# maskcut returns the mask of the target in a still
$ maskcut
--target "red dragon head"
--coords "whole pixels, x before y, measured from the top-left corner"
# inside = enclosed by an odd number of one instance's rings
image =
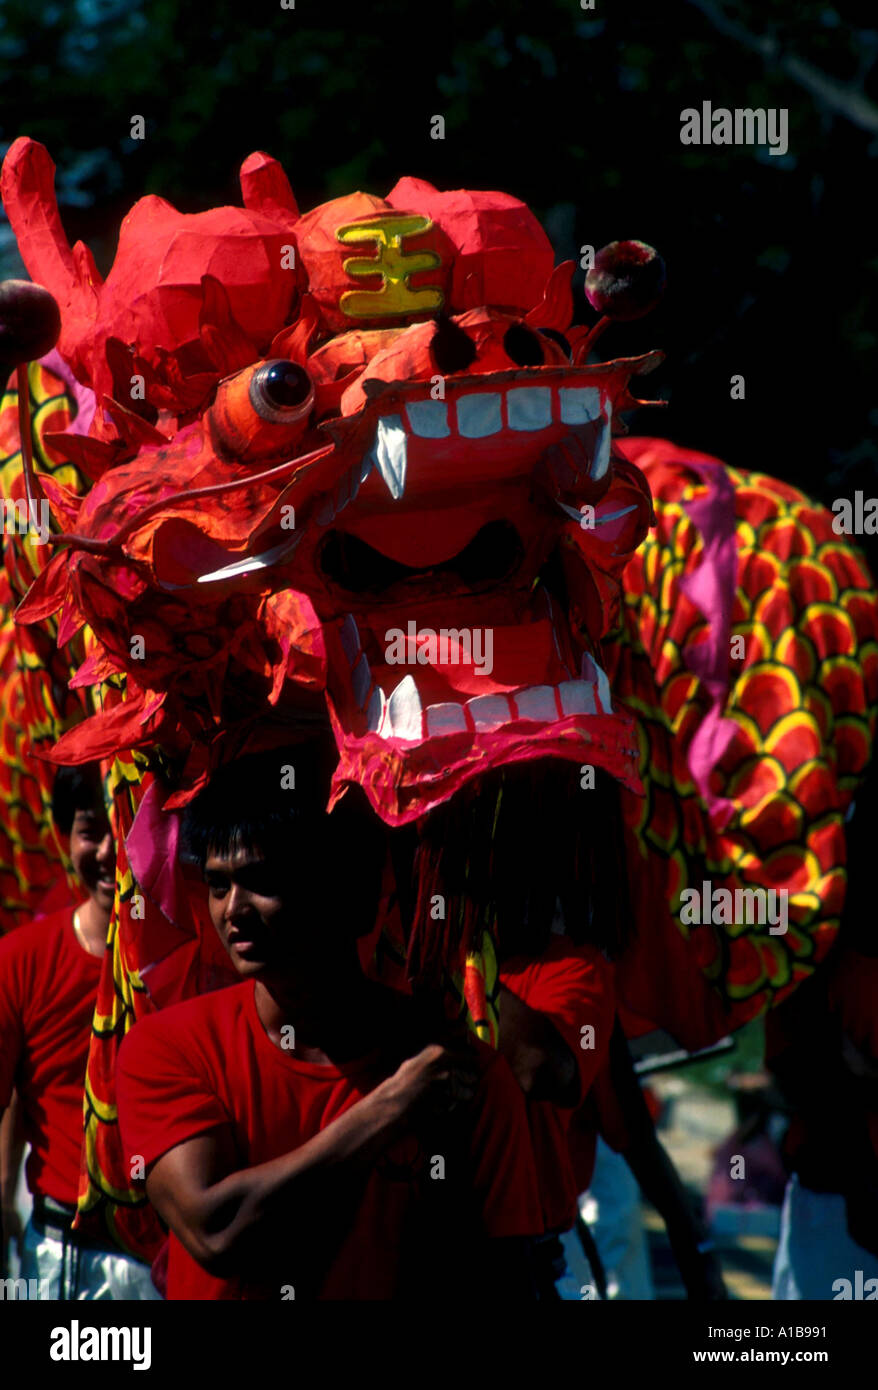
[[[420,179],[402,179],[384,200],[357,192],[300,216],[284,173],[269,156],[254,153],[241,168],[245,206],[184,216],[156,197],[142,199],[124,221],[114,266],[103,284],[85,247],[68,248],[53,199],[51,162],[42,147],[24,138],[14,143],[3,166],[3,199],[31,276],[52,291],[62,308],[61,357],[97,400],[88,434],[74,429],[52,441],[94,481],[84,500],[45,478],[42,482],[66,541],[24,602],[19,620],[38,621],[62,607],[61,640],[86,624],[97,639],[75,683],[126,687],[57,746],[59,761],[77,761],[148,743],[190,753],[182,797],[205,774],[207,745],[231,728],[256,722],[269,708],[327,700],[341,754],[335,790],[357,781],[388,824],[411,822],[486,769],[547,756],[591,763],[634,786],[636,778],[631,722],[613,706],[598,647],[614,615],[621,569],[651,522],[650,492],[636,466],[614,455],[612,439],[633,399],[628,382],[661,361],[661,353],[589,365],[594,330],[572,326],[571,261],[555,268],[548,238],[524,203],[497,192],[440,192]]]

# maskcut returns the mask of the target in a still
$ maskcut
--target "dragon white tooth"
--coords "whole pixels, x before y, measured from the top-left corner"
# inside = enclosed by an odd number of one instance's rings
[[[573,425],[588,423],[596,419],[600,412],[600,390],[596,387],[580,387],[576,388],[559,388],[560,418],[562,423]]]
[[[596,516],[594,523],[594,527],[605,525],[631,512],[636,510],[637,504],[630,504],[629,506],[622,508],[610,513],[603,513]]]
[[[581,667],[581,676],[596,685],[598,694],[604,713],[613,713],[613,708],[609,682],[605,672],[595,661],[589,653],[585,653],[582,658]]]
[[[523,432],[537,431],[548,427],[552,422],[552,412],[551,389],[544,387],[523,387],[507,390],[507,421],[510,429]]]
[[[388,704],[388,712],[391,729],[391,736],[404,739],[415,740],[421,738],[422,732],[423,713],[419,694],[412,675],[407,675],[397,686],[390,696]]]
[[[349,665],[353,668],[361,646],[357,623],[353,615],[348,613],[339,629],[339,634],[342,647]]]
[[[451,432],[448,422],[447,406],[443,400],[431,400],[409,401],[405,407],[412,433],[423,438],[448,438]]]
[[[352,683],[355,697],[359,708],[363,708],[366,703],[371,682],[371,672],[367,657],[363,652],[352,672]]]
[[[611,402],[607,398],[606,405],[606,414],[602,419],[599,427],[590,474],[591,478],[596,481],[602,478],[606,473],[609,465],[611,446]]]
[[[404,495],[407,466],[407,438],[400,415],[390,415],[379,418],[376,428],[375,436],[368,456],[384,481],[393,500],[399,500]]]
[[[355,501],[361,486],[373,471],[373,459],[366,454],[358,464],[354,464],[349,472],[350,500]]]
[[[478,729],[488,731],[501,727],[511,718],[511,710],[507,697],[500,695],[498,696],[482,696],[473,698],[467,701],[466,705]]]
[[[557,506],[574,521],[581,524],[582,520],[582,513],[578,510],[573,508],[566,504],[557,500]]]
[[[559,689],[561,700],[562,709],[565,716],[576,714],[596,714],[596,708],[593,684],[583,681],[567,681],[560,684]]]
[[[455,733],[465,732],[467,728],[467,723],[463,707],[450,702],[444,702],[433,706],[429,706],[425,712],[427,732],[429,736],[439,736]]]
[[[361,465],[354,465],[349,471],[348,475],[348,480],[350,492],[350,501],[353,502],[357,496],[362,482],[361,473]]]
[[[198,577],[198,583],[219,582],[272,566],[292,555],[302,538],[300,533],[293,541],[286,540],[277,546],[256,556],[248,557],[217,570]]]
[[[522,719],[538,721],[551,721],[557,717],[557,709],[554,696],[554,689],[546,685],[526,688],[515,692],[514,699],[519,715]]]
[[[367,726],[370,731],[378,732],[387,706],[387,700],[379,686],[373,686],[367,709]]]
[[[499,432],[502,426],[501,407],[501,394],[480,392],[458,396],[456,403],[458,433],[464,438],[480,438],[489,436]]]

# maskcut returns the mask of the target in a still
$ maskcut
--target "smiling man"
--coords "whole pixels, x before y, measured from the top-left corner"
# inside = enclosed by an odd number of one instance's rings
[[[313,743],[231,763],[217,775],[188,811],[185,839],[205,873],[211,918],[241,983],[185,1002],[138,1022],[121,1045],[117,1076],[120,1123],[131,1164],[145,1163],[147,1195],[170,1228],[167,1297],[175,1299],[465,1299],[478,1288],[481,1298],[530,1296],[522,1237],[543,1229],[522,1096],[504,1059],[475,1041],[449,1037],[448,1025],[425,1004],[366,979],[360,964],[356,941],[373,927],[378,906],[385,849],[384,828],[352,794],[328,816],[325,811],[333,753]]]
[[[31,1145],[25,1175],[35,1205],[21,1244],[21,1276],[39,1281],[40,1298],[64,1299],[157,1298],[146,1265],[85,1239],[71,1229],[78,1192],[83,1125],[82,1094],[95,1000],[115,892],[115,849],[103,802],[100,776],[96,765],[59,770],[53,790],[52,817],[61,836],[69,839],[69,853],[84,899],[75,909],[66,908],[12,932],[0,942],[0,1112],[14,1103],[18,1123],[4,1125],[0,1158],[4,1266],[9,1240],[19,1235],[14,1199],[24,1141]]]

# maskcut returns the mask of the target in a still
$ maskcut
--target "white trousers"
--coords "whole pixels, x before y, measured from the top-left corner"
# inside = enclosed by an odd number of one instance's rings
[[[34,1294],[41,1300],[161,1300],[161,1296],[152,1283],[149,1266],[119,1251],[82,1248],[53,1236],[40,1235],[29,1220],[24,1233],[20,1272],[20,1279],[27,1282],[26,1298]]]
[[[591,1231],[606,1274],[608,1299],[648,1301],[655,1299],[647,1242],[642,1219],[640,1190],[624,1158],[598,1137],[594,1172],[590,1187],[579,1199],[580,1212]],[[593,1276],[576,1231],[572,1230],[562,1237],[568,1268],[567,1276],[558,1286],[562,1301],[576,1301],[597,1296]]]
[[[773,1300],[835,1300],[843,1296],[847,1280],[848,1297],[866,1297],[863,1291],[864,1281],[878,1277],[878,1257],[853,1241],[847,1231],[845,1199],[841,1194],[816,1192],[802,1185],[794,1173],[787,1184],[782,1212],[780,1238],[775,1260],[772,1291]]]

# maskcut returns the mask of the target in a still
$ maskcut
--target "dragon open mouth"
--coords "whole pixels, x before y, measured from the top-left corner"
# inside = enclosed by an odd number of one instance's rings
[[[406,565],[388,556],[355,535],[334,530],[325,538],[319,553],[319,564],[325,576],[341,589],[358,594],[382,594],[391,589],[439,578],[453,586],[457,584],[469,591],[502,581],[513,573],[523,558],[524,546],[514,526],[507,522],[500,520],[484,525],[468,545],[445,561],[425,566]]]

